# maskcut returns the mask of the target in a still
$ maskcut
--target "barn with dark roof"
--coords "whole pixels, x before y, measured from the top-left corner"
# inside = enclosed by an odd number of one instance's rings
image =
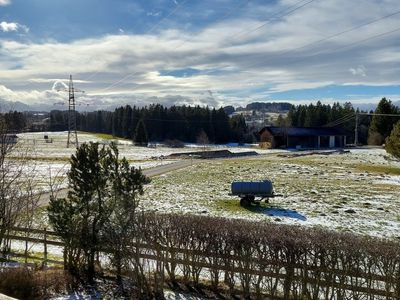
[[[337,128],[327,127],[281,127],[269,126],[263,128],[259,133],[261,142],[269,144],[271,148],[288,148],[307,149],[330,148],[341,148],[345,146],[347,133],[343,130]]]

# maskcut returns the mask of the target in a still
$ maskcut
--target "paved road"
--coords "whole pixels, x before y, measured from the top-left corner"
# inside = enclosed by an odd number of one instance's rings
[[[196,163],[200,162],[201,161],[193,160],[183,160],[168,164],[162,165],[147,169],[142,170],[143,174],[149,177],[152,177],[164,174],[175,170],[184,168]],[[47,192],[40,195],[39,202],[39,206],[44,206],[48,204],[49,202],[50,197],[51,193]],[[60,198],[67,197],[68,190],[66,187],[65,189],[58,190],[56,193],[55,191],[56,197]]]
[[[195,163],[198,163],[198,161],[188,160],[183,160],[168,164],[162,165],[147,169],[142,170],[145,175],[149,177],[153,177],[179,169],[181,169],[189,166]]]

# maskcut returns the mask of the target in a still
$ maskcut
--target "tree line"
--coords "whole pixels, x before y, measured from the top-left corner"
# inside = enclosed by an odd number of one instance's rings
[[[382,98],[374,111],[362,111],[354,108],[352,104],[348,102],[341,104],[337,102],[332,105],[328,104],[322,104],[319,100],[316,104],[300,105],[292,106],[285,118],[281,114],[276,123],[277,126],[299,127],[319,127],[324,126],[341,128],[348,132],[349,136],[348,142],[354,142],[354,134],[356,118],[357,113],[359,144],[382,145],[390,135],[395,125],[400,119],[394,115],[400,114],[400,109],[393,104],[390,99]]]
[[[27,123],[26,118],[24,113],[16,111],[10,111],[10,112],[2,114],[0,114],[0,123],[3,128],[7,128],[8,132],[19,132],[25,129]]]
[[[242,142],[252,140],[252,136],[248,131],[243,117],[239,115],[231,118],[228,116],[223,108],[218,109],[198,106],[193,107],[187,106],[173,106],[168,108],[158,104],[154,104],[147,107],[139,107],[127,105],[116,109],[112,112],[108,111],[100,111],[80,113],[77,112],[77,129],[83,131],[104,133],[111,134],[115,136],[130,139],[134,139],[142,121],[149,141],[153,141],[178,140],[186,142],[195,142],[200,134],[204,132],[211,143]],[[50,112],[50,131],[68,130],[68,111],[55,111]]]

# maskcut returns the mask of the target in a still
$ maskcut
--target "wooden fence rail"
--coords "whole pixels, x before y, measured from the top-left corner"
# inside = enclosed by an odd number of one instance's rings
[[[290,263],[280,260],[266,260],[260,261],[252,257],[245,258],[234,255],[223,255],[206,251],[187,249],[142,243],[135,243],[135,249],[129,249],[134,253],[138,253],[141,259],[164,264],[174,265],[182,269],[188,268],[206,269],[210,272],[217,270],[221,272],[239,275],[239,274],[280,281],[279,286],[289,277],[287,270],[291,269],[293,272],[290,276],[290,280],[299,286],[311,284],[330,289],[339,289],[354,293],[360,293],[367,296],[358,299],[399,299],[396,293],[396,286],[400,285],[398,278],[391,278],[378,274],[368,273],[361,270],[345,270],[338,268],[327,268],[326,266],[310,265],[298,263]],[[56,232],[47,230],[15,227],[8,236],[9,240],[24,241],[28,243],[43,244],[43,266],[48,263],[63,264],[64,262],[47,259],[47,245],[64,247],[64,243],[59,239]],[[317,279],[306,276],[310,272],[319,272],[324,279]],[[36,259],[40,259],[40,257],[14,253],[14,256]],[[349,284],[349,280],[358,282],[358,284]],[[110,252],[103,249],[104,253]]]

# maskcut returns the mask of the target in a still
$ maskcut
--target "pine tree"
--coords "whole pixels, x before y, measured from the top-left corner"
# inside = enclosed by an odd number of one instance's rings
[[[54,229],[60,236],[65,244],[65,253],[66,268],[73,273],[79,275],[83,272],[89,281],[93,280],[95,273],[95,254],[105,247],[113,249],[114,243],[106,239],[108,231],[116,232],[121,230],[116,223],[112,223],[116,214],[121,215],[121,207],[133,206],[137,207],[136,195],[143,193],[143,185],[149,181],[146,177],[142,175],[141,170],[130,167],[126,160],[118,160],[118,148],[113,143],[109,148],[101,147],[97,143],[81,144],[70,160],[71,166],[68,176],[70,190],[67,197],[59,199],[52,197],[48,209],[49,220]],[[129,214],[132,223],[133,214]]]
[[[385,148],[387,152],[400,159],[400,121],[398,121],[393,128],[389,137],[386,138]]]
[[[143,119],[140,119],[138,123],[136,128],[134,137],[133,142],[134,140],[135,145],[140,146],[147,146],[148,144],[148,137],[147,132]]]
[[[396,121],[396,119],[382,115],[373,115],[371,123],[369,130],[369,135],[368,142],[371,144],[381,145],[391,132]],[[376,114],[397,114],[399,111],[397,107],[393,105],[391,101],[386,99],[387,98],[382,98],[377,107],[375,111]]]

